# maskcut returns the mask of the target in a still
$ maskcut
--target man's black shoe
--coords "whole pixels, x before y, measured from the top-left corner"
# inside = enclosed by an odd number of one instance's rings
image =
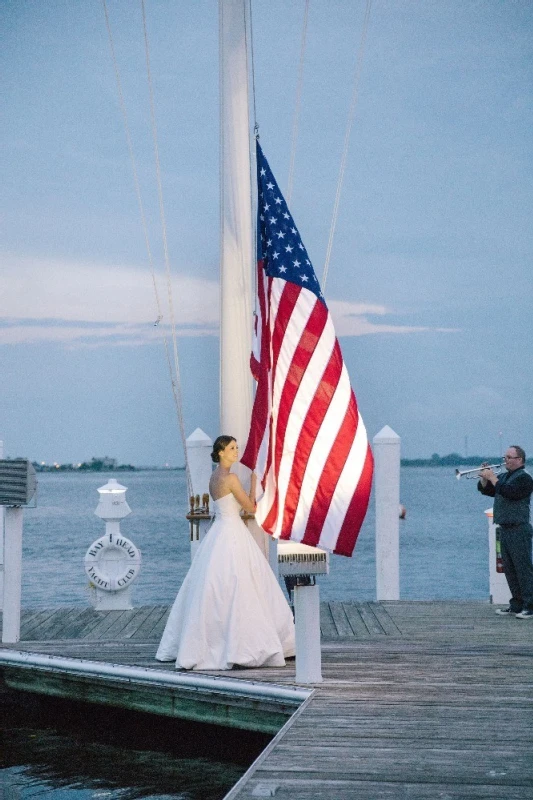
[[[498,615],[507,616],[514,615],[520,612],[512,611],[511,607],[507,607],[502,609],[503,608],[496,609],[495,613]]]

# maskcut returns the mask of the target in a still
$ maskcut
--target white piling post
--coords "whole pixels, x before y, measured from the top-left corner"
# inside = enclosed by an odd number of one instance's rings
[[[15,643],[20,640],[21,595],[22,565],[22,545],[23,511],[22,507],[6,507],[5,512],[5,574],[2,643]]]
[[[488,523],[489,559],[489,588],[490,602],[494,604],[508,604],[511,593],[504,572],[496,572],[496,527],[493,522],[493,509],[489,508],[484,512],[487,517]]]
[[[3,506],[0,506],[0,612],[3,608],[4,582],[4,524],[5,510]],[[3,441],[0,439],[0,459],[4,459],[4,448]]]
[[[320,636],[320,610],[319,587],[316,583],[315,585],[303,586],[296,585],[293,591],[295,622],[296,666],[296,682],[307,684],[322,682]]]
[[[196,428],[186,441],[187,457],[192,485],[193,496],[199,495],[202,499],[202,495],[209,492],[209,483],[213,467],[213,463],[210,456],[213,445],[212,439],[200,428]],[[189,520],[191,536],[191,561],[195,554],[198,546],[209,526],[210,519],[200,519],[193,521]]]
[[[376,590],[377,600],[398,600],[400,596],[399,579],[399,515],[400,493],[400,438],[389,426],[385,426],[373,439],[375,464],[376,547]]]

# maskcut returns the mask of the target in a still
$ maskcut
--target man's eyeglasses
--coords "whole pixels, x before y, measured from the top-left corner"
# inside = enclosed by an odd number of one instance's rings
[[[521,457],[517,456],[511,456],[505,455],[504,457],[504,461],[505,460],[519,459]]]

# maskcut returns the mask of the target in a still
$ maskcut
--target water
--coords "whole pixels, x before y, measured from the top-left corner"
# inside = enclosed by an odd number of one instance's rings
[[[271,737],[264,735],[167,719],[139,713],[15,692],[5,693],[0,692],[0,710],[5,721],[2,752],[0,756],[0,795],[6,800],[27,800],[41,796],[51,800],[135,800],[142,798],[153,800],[220,800],[237,781],[249,765],[263,750]]]
[[[425,468],[405,467],[401,473],[401,501],[407,510],[406,519],[400,522],[400,587],[402,599],[489,599],[487,519],[483,513],[490,502],[477,492],[474,481],[456,480],[452,469],[443,467]],[[96,489],[107,482],[108,475],[72,473],[41,473],[36,506],[24,511],[22,607],[41,608],[62,605],[89,605],[91,591],[83,567],[83,558],[90,544],[105,533],[104,523],[93,514],[99,499]],[[128,487],[126,497],[133,513],[121,522],[121,530],[142,552],[141,574],[132,587],[134,605],[172,603],[190,564],[190,553],[185,476],[184,471],[143,471],[118,474],[119,482]],[[352,558],[332,556],[330,575],[320,579],[321,599],[375,600],[374,504],[372,500]]]

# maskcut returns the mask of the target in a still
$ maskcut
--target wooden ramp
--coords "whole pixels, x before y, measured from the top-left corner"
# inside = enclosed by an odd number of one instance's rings
[[[258,797],[274,797],[278,800],[413,800],[478,798],[484,800],[524,800],[533,796],[533,622],[497,617],[489,604],[472,602],[390,602],[382,603],[328,603],[321,606],[323,681],[283,726],[266,749],[225,799],[251,800]],[[24,613],[21,642],[10,649],[151,668],[157,674],[172,668],[152,660],[168,609],[153,606],[128,612],[97,612],[77,608]],[[295,686],[295,669],[292,663],[283,669],[240,670],[223,673],[225,679],[233,677],[262,685]]]

